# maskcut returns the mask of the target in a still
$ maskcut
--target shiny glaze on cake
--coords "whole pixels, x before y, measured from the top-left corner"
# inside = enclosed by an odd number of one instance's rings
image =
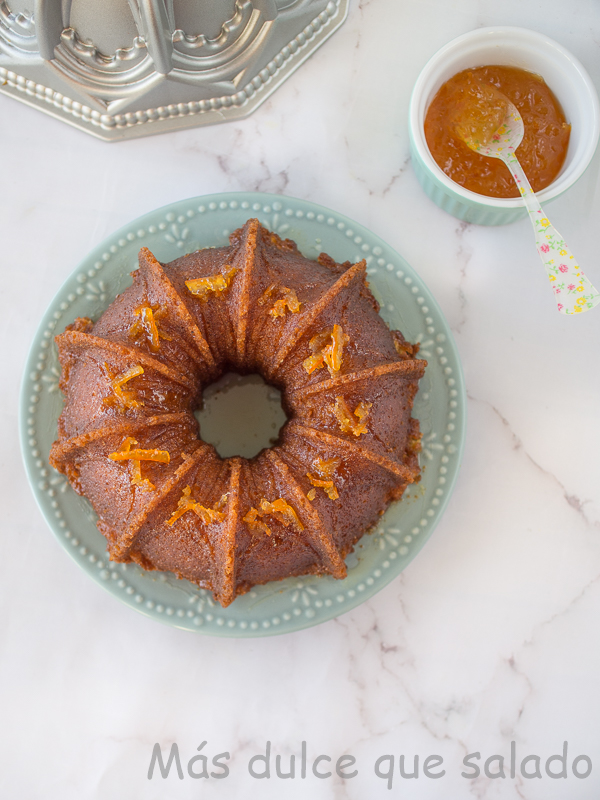
[[[209,590],[224,607],[255,584],[306,574],[325,573],[341,579],[347,574],[344,559],[361,536],[375,525],[391,501],[399,499],[407,485],[418,479],[419,428],[410,411],[426,362],[415,358],[417,348],[386,327],[366,281],[366,262],[338,264],[323,253],[316,262],[304,258],[295,245],[250,220],[230,237],[230,247],[204,249],[162,266],[147,249],[142,249],[131,287],[119,295],[96,323],[80,318],[56,339],[63,371],[60,385],[66,398],[50,460],[94,506],[112,561],[136,562],[146,569],[168,570]],[[275,446],[249,460],[239,457],[223,459],[202,439],[194,413],[202,402],[202,389],[227,372],[257,373],[280,390],[288,419]]]

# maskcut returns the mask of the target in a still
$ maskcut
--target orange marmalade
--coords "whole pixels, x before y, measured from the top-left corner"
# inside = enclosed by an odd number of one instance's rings
[[[524,124],[524,137],[516,153],[535,192],[548,186],[557,176],[565,160],[569,141],[570,130],[559,102],[540,76],[515,67],[499,66],[487,66],[461,71],[443,84],[428,108],[424,126],[426,140],[433,158],[448,177],[468,190],[491,197],[519,197],[519,192],[506,165],[500,160],[484,156],[470,149],[458,135],[461,120],[467,123],[479,113],[477,106],[477,86],[486,83],[493,85],[514,104],[522,116]]]

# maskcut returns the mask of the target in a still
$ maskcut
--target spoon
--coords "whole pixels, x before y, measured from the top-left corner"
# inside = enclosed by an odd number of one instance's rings
[[[478,83],[476,90],[476,103],[470,116],[457,117],[456,134],[473,150],[485,156],[501,159],[507,166],[518,187],[534,228],[537,249],[546,270],[560,312],[567,315],[586,311],[600,303],[600,294],[586,277],[560,234],[550,223],[543,210],[515,153],[523,138],[524,128],[522,117],[514,105],[491,84]]]

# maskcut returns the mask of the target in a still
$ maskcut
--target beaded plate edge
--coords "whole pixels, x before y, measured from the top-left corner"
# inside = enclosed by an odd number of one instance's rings
[[[464,446],[466,407],[464,381],[458,353],[444,315],[416,272],[379,237],[341,214],[301,199],[258,193],[227,193],[183,200],[144,215],[108,237],[83,260],[54,297],[39,326],[28,357],[21,391],[20,424],[23,455],[32,490],[44,517],[62,545],[84,571],[122,602],[153,619],[182,629],[223,636],[248,637],[271,635],[308,628],[349,611],[382,589],[412,561],[436,527],[454,488]],[[198,248],[226,244],[228,235],[253,215],[278,235],[294,239],[305,256],[315,258],[322,250],[340,261],[366,258],[369,281],[387,323],[402,330],[409,341],[420,341],[420,355],[430,362],[415,402],[414,415],[420,420],[423,437],[421,482],[409,487],[402,501],[391,505],[376,528],[360,540],[353,553],[347,557],[348,577],[342,582],[326,576],[303,576],[254,588],[225,609],[213,601],[211,593],[167,573],[142,571],[137,565],[113,564],[107,558],[104,539],[95,527],[96,516],[88,503],[71,489],[65,477],[48,466],[48,452],[56,434],[56,422],[63,404],[58,385],[60,370],[52,338],[77,316],[97,317],[128,284],[130,271],[136,268],[138,247],[148,246],[160,260],[167,261]]]

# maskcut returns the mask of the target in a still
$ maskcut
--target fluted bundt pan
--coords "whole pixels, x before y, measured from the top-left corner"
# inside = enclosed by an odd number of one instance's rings
[[[164,265],[143,247],[132,285],[117,298],[95,324],[82,317],[57,337],[65,402],[50,460],[94,506],[113,561],[134,562],[149,570],[167,570],[210,590],[223,607],[253,586],[293,575],[325,573],[341,579],[347,574],[344,559],[361,536],[375,525],[388,505],[419,477],[420,427],[411,417],[412,403],[426,364],[399,332],[391,332],[378,314],[378,305],[367,285],[365,262],[339,264],[323,253],[315,262],[302,256],[293,241],[282,239],[252,219],[230,236],[230,246],[197,251]],[[226,372],[257,373],[282,392],[287,419],[276,445],[252,459],[219,457],[213,446],[203,442],[194,413],[202,401],[202,390]]]
[[[149,0],[113,0],[105,3],[71,0],[1,0],[0,5],[0,91],[105,140],[117,140],[240,118],[252,112],[342,24],[347,14],[349,0]]]

